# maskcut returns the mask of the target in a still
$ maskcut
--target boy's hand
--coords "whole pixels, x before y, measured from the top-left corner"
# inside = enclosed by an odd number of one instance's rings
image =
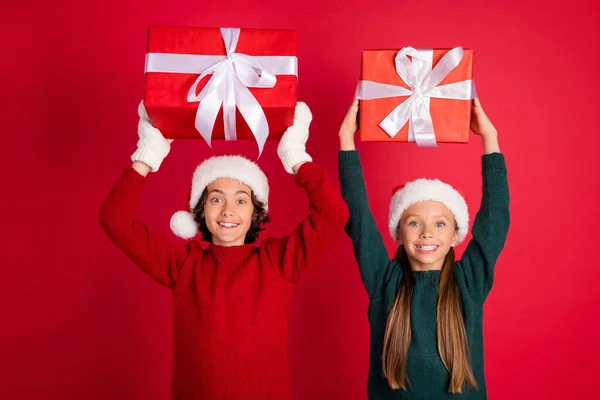
[[[168,154],[170,150],[170,145],[173,139],[165,139],[160,131],[151,124],[142,101],[138,107],[139,120],[138,127],[138,133],[139,139],[137,143],[137,149],[131,156],[132,161],[139,161],[149,166],[152,172],[158,171],[161,164],[164,159]]]

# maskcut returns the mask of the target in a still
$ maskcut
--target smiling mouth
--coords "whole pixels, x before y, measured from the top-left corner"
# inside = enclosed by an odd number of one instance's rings
[[[421,251],[433,251],[437,249],[439,247],[436,245],[416,245],[416,248]]]
[[[226,222],[218,222],[218,224],[220,227],[229,228],[235,228],[240,225],[236,223]]]

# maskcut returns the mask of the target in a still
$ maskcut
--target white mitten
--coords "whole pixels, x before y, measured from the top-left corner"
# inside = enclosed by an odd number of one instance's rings
[[[298,102],[296,106],[293,125],[288,128],[282,137],[278,146],[277,152],[285,169],[289,173],[294,173],[293,167],[303,162],[312,162],[311,156],[306,153],[306,144],[309,134],[309,126],[312,119],[312,115],[307,105],[302,102]]]
[[[139,119],[138,130],[139,139],[137,143],[137,149],[131,156],[132,161],[138,161],[142,162],[150,167],[152,172],[158,171],[163,160],[168,154],[170,150],[170,143],[174,140],[164,138],[161,132],[150,123],[150,122],[142,101],[138,108]]]

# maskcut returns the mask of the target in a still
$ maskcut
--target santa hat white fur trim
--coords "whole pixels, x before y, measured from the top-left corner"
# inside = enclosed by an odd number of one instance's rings
[[[402,215],[405,210],[415,203],[423,201],[434,201],[442,203],[452,212],[456,221],[458,229],[458,239],[457,244],[461,243],[467,235],[469,227],[469,220],[468,207],[465,200],[462,195],[451,186],[436,179],[432,180],[422,178],[408,183],[394,194],[391,200],[389,216],[389,228],[390,234],[395,241],[397,239],[396,234],[398,225]]]
[[[178,211],[172,216],[170,226],[175,235],[185,239],[190,239],[197,235],[198,231],[198,225],[194,219],[191,212],[197,204],[205,188],[211,183],[220,178],[225,178],[234,179],[243,183],[249,186],[258,201],[264,203],[265,211],[268,211],[268,205],[269,187],[267,177],[257,164],[241,156],[217,156],[207,159],[198,166],[193,174],[188,206],[190,211]]]

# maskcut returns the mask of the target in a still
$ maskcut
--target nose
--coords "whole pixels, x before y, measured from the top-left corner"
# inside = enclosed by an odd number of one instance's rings
[[[425,227],[423,231],[421,233],[420,237],[423,239],[429,239],[433,237],[433,236],[431,232],[428,228]]]
[[[233,214],[233,213],[230,208],[229,203],[226,202],[223,206],[222,208],[221,215],[224,216],[232,216]]]

